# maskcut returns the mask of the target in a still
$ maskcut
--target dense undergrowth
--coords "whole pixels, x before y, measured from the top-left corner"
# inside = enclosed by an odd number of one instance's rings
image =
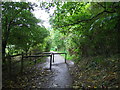
[[[119,55],[117,56],[118,55],[110,57],[107,58],[102,56],[92,57],[87,58],[83,58],[78,62],[76,64],[74,68],[74,69],[71,70],[71,73],[73,77],[74,82],[73,84],[73,88],[116,88],[120,87],[120,78],[119,80],[120,74],[120,61],[119,63],[120,58]]]

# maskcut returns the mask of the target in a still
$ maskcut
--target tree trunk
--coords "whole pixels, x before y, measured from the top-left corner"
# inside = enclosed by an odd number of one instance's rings
[[[6,54],[5,50],[7,43],[4,41],[2,41],[2,59],[4,64],[5,62],[5,52]]]
[[[6,23],[6,33],[4,33],[4,39],[2,39],[2,59],[4,64],[5,62],[5,56],[6,52],[5,51],[7,45],[8,37],[9,39],[10,29],[10,24],[7,25]]]

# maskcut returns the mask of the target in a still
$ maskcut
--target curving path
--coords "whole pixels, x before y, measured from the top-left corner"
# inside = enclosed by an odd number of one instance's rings
[[[70,74],[68,68],[69,70],[68,66],[72,66],[74,63],[71,61],[68,62],[67,60],[67,64],[66,64],[63,56],[58,55],[54,55],[54,59],[55,59],[53,64],[52,62],[52,71],[54,75],[52,77],[48,77],[49,79],[47,83],[43,85],[45,86],[42,87],[49,88],[69,88],[71,86],[72,82],[72,78]],[[42,68],[49,68],[49,58],[47,58],[47,62],[46,62],[44,67]]]

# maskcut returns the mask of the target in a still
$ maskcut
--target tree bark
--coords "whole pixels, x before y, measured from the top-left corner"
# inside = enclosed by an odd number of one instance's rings
[[[6,33],[4,35],[4,39],[2,39],[2,58],[4,64],[5,62],[5,56],[6,52],[5,51],[7,44],[10,32],[10,24],[9,24],[7,25],[6,26]]]
[[[8,44],[4,41],[2,41],[2,59],[4,64],[5,62],[5,55],[6,51],[5,53],[6,44]]]

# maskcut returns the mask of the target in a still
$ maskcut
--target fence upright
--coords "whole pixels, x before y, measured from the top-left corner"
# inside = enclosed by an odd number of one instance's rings
[[[22,53],[21,64],[21,75],[23,72],[23,58],[24,56],[22,51]]]
[[[50,69],[51,71],[52,63],[52,54],[50,57]]]
[[[9,72],[9,76],[11,76],[11,58],[10,55],[8,59],[9,61],[9,70],[8,68]]]

